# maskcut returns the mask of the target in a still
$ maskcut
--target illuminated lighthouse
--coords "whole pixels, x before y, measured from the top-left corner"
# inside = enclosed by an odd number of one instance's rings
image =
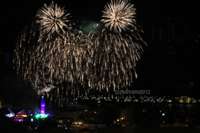
[[[35,114],[35,116],[34,114],[35,119],[39,120],[40,119],[44,119],[48,118],[49,115],[46,113],[46,106],[45,97],[43,96],[41,97],[40,106],[40,112]]]
[[[46,112],[46,105],[44,96],[42,96],[41,99],[40,108],[40,112],[41,114],[45,114]]]

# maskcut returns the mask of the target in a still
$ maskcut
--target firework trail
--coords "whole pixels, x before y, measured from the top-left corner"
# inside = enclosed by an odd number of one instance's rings
[[[123,0],[113,0],[108,4],[106,5],[103,14],[101,21],[103,26],[98,32],[94,34],[92,38],[94,43],[93,46],[93,51],[91,57],[92,62],[88,63],[91,73],[89,77],[88,83],[90,88],[96,88],[99,90],[105,89],[107,90],[111,89],[113,90],[127,87],[132,83],[137,76],[136,71],[136,65],[141,56],[143,51],[142,44],[146,44],[145,43],[140,35],[140,33],[136,26],[135,15],[136,15],[134,6],[127,1]]]
[[[42,82],[44,83],[48,83],[44,85],[47,86],[52,83],[56,88],[57,89],[53,89],[51,93],[49,93],[49,96],[52,102],[56,102],[59,106],[61,106],[67,102],[70,98],[79,96],[82,91],[83,93],[83,86],[85,82],[86,68],[87,68],[86,64],[88,57],[90,54],[88,50],[90,48],[88,44],[92,44],[88,36],[81,33],[76,33],[78,34],[69,34],[68,38],[65,34],[65,38],[59,39],[59,42],[55,42],[51,48],[51,50],[55,50],[57,52],[51,51],[53,52],[49,52],[49,50],[44,50],[40,52],[39,52],[40,58],[44,58],[43,59],[39,59],[39,61],[43,62],[43,66],[38,70],[42,70],[43,74],[45,74],[45,76],[39,76],[46,80]],[[40,48],[37,50],[40,51],[42,49]],[[46,55],[45,51],[48,51]],[[68,98],[65,97],[67,96]]]
[[[26,27],[23,32],[21,32],[17,38],[17,44],[14,53],[15,54],[13,62],[15,64],[15,68],[17,72],[18,76],[19,74],[21,78],[25,80],[28,80],[29,74],[29,69],[30,61],[32,54],[32,49],[36,49],[35,48],[37,44],[37,40],[34,38],[37,38],[37,34],[34,30],[27,27]]]
[[[36,55],[33,57],[35,58],[37,62],[35,66],[40,66],[34,71],[38,71],[38,75],[41,71],[42,72],[40,76],[44,79],[46,83],[55,84],[60,84],[65,81],[75,83],[80,82],[84,80],[84,74],[85,70],[82,70],[86,68],[85,65],[84,65],[87,59],[86,57],[89,56],[88,50],[90,45],[85,45],[91,43],[84,34],[80,34],[76,35],[71,33],[70,34],[66,34],[64,38],[60,37],[58,37],[53,41],[51,41],[47,43],[43,43],[43,45],[39,45],[39,46],[36,50]]]

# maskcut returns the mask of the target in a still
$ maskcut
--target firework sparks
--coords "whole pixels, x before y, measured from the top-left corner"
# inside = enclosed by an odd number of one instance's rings
[[[18,75],[20,75],[21,78],[27,80],[29,76],[29,65],[32,53],[32,49],[36,49],[35,48],[37,44],[37,41],[35,39],[37,35],[34,31],[29,29],[30,28],[25,28],[25,30],[21,33],[20,34],[17,39],[17,43],[16,48],[14,52],[15,56],[14,57],[15,70],[16,68]]]
[[[38,22],[40,25],[41,30],[40,30],[42,33],[42,35],[48,35],[50,38],[53,33],[59,34],[64,33],[66,29],[72,28],[69,26],[70,22],[69,20],[70,14],[65,12],[65,9],[59,6],[53,2],[50,5],[44,4],[44,7],[39,10],[36,16],[37,20],[37,24]]]
[[[124,88],[130,85],[137,76],[136,71],[136,63],[140,60],[143,49],[142,45],[144,42],[136,26],[135,13],[135,9],[133,5],[124,0],[112,0],[111,3],[107,4],[103,12],[103,15],[101,21],[103,26],[101,28],[98,24],[98,29],[88,35],[82,33],[72,29],[72,23],[69,18],[70,14],[65,12],[64,8],[59,7],[56,3],[52,3],[49,5],[44,4],[44,7],[39,10],[36,16],[36,22],[31,27],[30,32],[25,31],[20,35],[15,52],[16,55],[15,60],[18,74],[22,75],[22,78],[31,82],[34,88],[39,94],[44,93],[49,93],[51,98],[58,100],[59,104],[62,104],[66,97],[66,95],[79,95],[82,91],[89,92],[82,88],[95,88],[100,90],[105,89],[117,89]]]
[[[17,67],[18,74],[22,75],[22,78],[31,82],[34,88],[38,93],[43,92],[44,88],[51,86],[55,86],[55,92],[60,87],[67,82],[74,84],[81,82],[85,80],[85,74],[87,58],[85,57],[89,56],[89,47],[91,43],[89,36],[86,35],[80,32],[75,32],[71,30],[71,24],[66,22],[72,22],[66,19],[67,16],[63,16],[65,12],[64,9],[59,7],[55,4],[51,2],[50,6],[44,5],[37,15],[36,19],[40,24],[39,30],[34,22],[31,28],[31,33],[24,32],[19,38],[15,52],[16,54],[15,63]],[[53,21],[53,15],[54,15],[61,19],[62,22],[51,24]]]
[[[38,70],[38,73],[41,73],[41,75],[43,86],[48,86],[48,84],[52,84],[57,87],[50,94],[50,96],[54,102],[54,99],[61,107],[64,100],[65,101],[66,100],[66,96],[76,96],[80,94],[81,85],[84,85],[85,81],[86,66],[87,59],[90,54],[88,52],[89,47],[87,46],[91,46],[91,42],[87,35],[81,34],[83,33],[74,34],[70,33],[69,36],[65,35],[65,38],[57,38],[58,40],[54,42],[50,42],[53,44],[49,44],[47,48],[43,46],[37,49],[39,57],[38,55],[37,61],[39,59],[40,63],[38,64],[42,64]],[[48,47],[50,46],[50,50],[48,50],[49,48]]]
[[[91,42],[88,36],[81,33],[75,34],[70,33],[63,38],[59,36],[51,41],[40,43],[33,47],[31,45],[33,41],[29,41],[29,39],[34,40],[33,38],[28,38],[26,32],[20,36],[15,52],[16,56],[15,63],[17,67],[17,71],[20,76],[22,76],[22,79],[28,81],[32,84],[33,88],[37,93],[39,95],[48,93],[53,100],[60,101],[61,99],[65,100],[66,96],[72,95],[71,96],[79,95],[80,91],[81,85],[85,85],[85,78],[87,68],[86,63],[89,55],[89,51]],[[58,103],[62,106],[62,101]]]
[[[136,65],[143,51],[142,45],[144,42],[139,33],[136,27],[135,18],[134,20],[135,10],[132,5],[126,1],[120,0],[112,0],[105,8],[103,16],[101,22],[103,23],[104,27],[94,34],[92,38],[94,43],[93,47],[93,51],[91,57],[92,63],[89,63],[90,69],[92,74],[90,76],[88,83],[91,88],[96,88],[100,90],[105,89],[117,89],[124,88],[130,85],[137,76],[136,71]]]
[[[103,19],[101,20],[105,25],[108,29],[116,31],[116,32],[120,32],[134,26],[135,22],[136,22],[135,18],[136,12],[135,12],[136,10],[133,5],[134,4],[130,4],[127,0],[112,0],[111,3],[107,4],[103,12]]]

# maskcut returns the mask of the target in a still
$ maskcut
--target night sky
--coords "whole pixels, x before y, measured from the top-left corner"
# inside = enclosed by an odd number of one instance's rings
[[[177,2],[164,0],[132,0],[137,9],[137,23],[143,28],[144,32],[143,36],[148,45],[145,49],[143,57],[137,68],[139,77],[135,84],[136,89],[143,89],[152,90],[152,95],[191,95],[198,96],[199,82],[199,63],[200,38],[199,23],[198,19],[200,15],[197,2],[189,3],[178,1]],[[22,82],[18,80],[12,67],[12,55],[17,35],[24,26],[30,24],[33,19],[36,11],[43,5],[44,1],[50,2],[47,0],[17,0],[15,1],[7,0],[3,3],[1,3],[0,11],[1,19],[0,23],[1,27],[0,62],[1,66],[0,73],[0,96],[12,99],[18,98],[18,95],[23,95],[23,100],[33,93],[29,88],[23,87],[26,86]],[[72,14],[75,20],[84,20],[98,21],[100,20],[101,12],[107,0],[57,0],[57,2],[65,6]]]

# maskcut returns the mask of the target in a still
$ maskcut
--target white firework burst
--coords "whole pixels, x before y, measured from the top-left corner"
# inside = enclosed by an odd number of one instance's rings
[[[91,88],[95,88],[98,90],[102,90],[104,89],[109,90],[122,89],[130,86],[137,77],[136,68],[137,63],[140,59],[143,52],[143,46],[145,43],[140,35],[140,31],[137,27],[135,17],[136,14],[134,6],[127,1],[123,0],[111,0],[110,4],[107,4],[103,12],[102,21],[104,25],[97,32],[93,34],[92,38],[93,42],[91,58],[91,62],[88,63],[89,68],[90,72],[88,82],[88,86]]]
[[[127,29],[131,26],[134,26],[136,22],[135,18],[136,14],[136,9],[135,9],[133,4],[130,3],[126,0],[111,0],[111,2],[105,6],[105,9],[103,11],[103,17],[101,21],[108,29],[113,31],[120,32]]]
[[[64,8],[59,6],[53,2],[50,5],[44,4],[44,7],[39,10],[36,16],[37,20],[37,24],[38,23],[40,24],[40,28],[42,33],[42,35],[51,35],[55,33],[60,34],[65,32],[65,30],[71,28],[69,17],[70,17],[70,13],[66,13],[65,9]]]

